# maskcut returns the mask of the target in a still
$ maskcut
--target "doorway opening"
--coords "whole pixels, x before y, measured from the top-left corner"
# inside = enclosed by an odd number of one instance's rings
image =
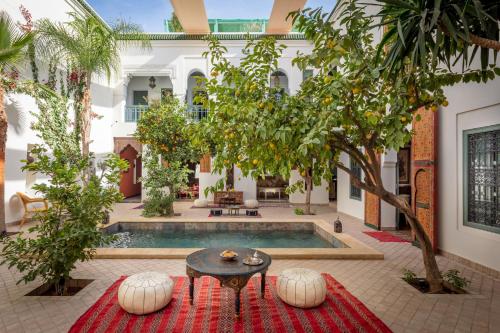
[[[142,160],[139,152],[131,145],[127,144],[119,153],[121,159],[128,161],[128,169],[122,172],[120,182],[120,191],[125,198],[124,202],[141,202],[141,184],[140,179],[142,176]]]
[[[257,181],[257,198],[259,201],[276,202],[288,202],[288,195],[285,191],[289,184],[288,180],[283,179],[283,177],[279,176],[266,176],[263,178],[259,178]]]
[[[397,166],[396,170],[397,174],[396,181],[397,179],[397,193],[399,197],[407,201],[411,207],[413,199],[412,201],[411,181],[410,183],[411,175],[411,142],[404,147],[399,150],[397,156]],[[397,210],[396,223],[396,230],[410,230],[410,227],[403,213]]]

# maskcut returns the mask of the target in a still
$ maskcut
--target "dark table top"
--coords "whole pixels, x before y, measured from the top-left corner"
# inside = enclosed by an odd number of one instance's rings
[[[230,248],[239,255],[236,259],[229,261],[225,261],[220,258],[220,253],[227,249],[223,248],[209,248],[207,249],[199,250],[187,256],[186,260],[187,266],[196,271],[203,274],[223,276],[250,276],[259,272],[265,271],[271,263],[271,257],[265,253],[257,250],[257,252],[260,258],[264,260],[262,264],[254,266],[243,264],[242,260],[248,256],[246,255],[253,255],[256,250],[248,248]]]

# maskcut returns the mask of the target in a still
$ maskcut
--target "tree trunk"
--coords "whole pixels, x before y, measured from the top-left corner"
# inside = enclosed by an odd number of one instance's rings
[[[5,111],[4,98],[5,92],[4,88],[0,83],[0,234],[6,233],[5,212],[5,158],[7,135],[8,124],[7,115]]]
[[[443,281],[435,256],[431,241],[423,228],[416,215],[406,201],[399,198],[394,193],[384,192],[385,193],[381,196],[383,200],[397,208],[404,213],[405,217],[414,233],[421,249],[426,273],[426,279],[430,288],[429,293],[440,293],[443,289]]]
[[[306,189],[305,209],[305,214],[307,215],[311,215],[311,200],[312,182],[312,178],[309,174],[304,177]]]
[[[500,41],[481,37],[471,33],[469,33],[469,37],[470,41],[471,44],[476,45],[483,48],[486,48],[498,51],[500,51]],[[451,36],[447,27],[442,23],[440,25],[441,30],[448,36]]]
[[[469,34],[470,39],[471,43],[479,46],[485,48],[492,49],[498,51],[500,51],[500,41],[484,38],[473,34]]]
[[[90,142],[91,120],[92,119],[91,114],[91,94],[90,90],[91,86],[91,76],[92,75],[88,74],[85,85],[83,95],[82,101],[81,122],[81,132],[80,134],[82,142],[81,141],[82,147],[82,152],[83,156],[88,156],[90,151],[89,148]]]

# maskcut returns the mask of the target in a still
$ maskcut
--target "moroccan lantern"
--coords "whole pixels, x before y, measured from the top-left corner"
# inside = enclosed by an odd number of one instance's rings
[[[334,223],[334,229],[335,233],[342,233],[342,224],[339,218],[338,216]]]
[[[154,76],[151,76],[149,79],[149,86],[152,90],[153,89],[156,87],[156,80]]]

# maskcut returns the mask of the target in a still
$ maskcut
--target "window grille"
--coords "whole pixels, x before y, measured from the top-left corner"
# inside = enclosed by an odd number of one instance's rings
[[[353,199],[357,200],[361,200],[361,189],[357,187],[353,184],[351,180],[350,181],[350,198]],[[356,163],[351,157],[350,162],[350,169],[355,173],[357,178],[361,179],[361,168],[358,163]]]
[[[500,126],[495,126],[486,128],[464,131],[464,224],[469,226],[500,233],[500,203],[499,199],[500,187]]]

